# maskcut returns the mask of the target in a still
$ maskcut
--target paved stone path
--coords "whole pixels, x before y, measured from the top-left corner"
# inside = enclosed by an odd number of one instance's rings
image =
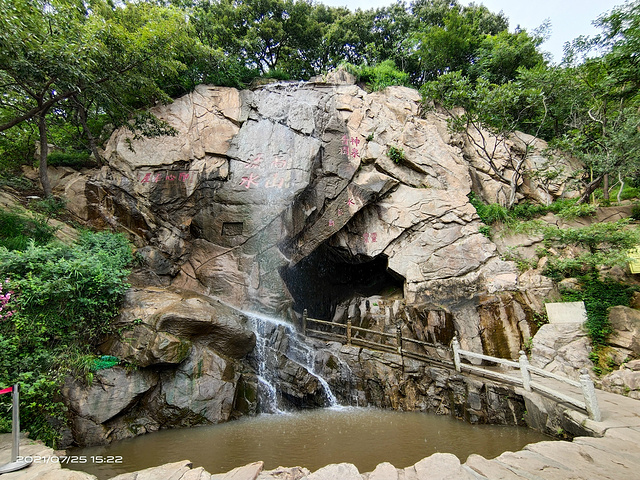
[[[399,469],[388,463],[382,463],[372,472],[361,474],[353,464],[328,465],[312,473],[298,467],[264,471],[262,462],[246,465],[225,474],[211,475],[201,467],[193,469],[188,460],[116,476],[112,480],[488,480],[509,480],[516,479],[539,480],[640,480],[640,401],[598,390],[597,395],[602,413],[602,422],[590,421],[585,414],[570,410],[566,413],[577,424],[583,425],[595,437],[576,437],[573,442],[549,441],[532,444],[517,452],[506,452],[494,459],[489,460],[479,455],[471,455],[463,465],[453,454],[434,454],[407,468]],[[39,462],[21,471],[0,475],[0,480],[88,480],[97,478],[86,473],[60,468],[59,464]],[[21,455],[52,456],[55,452],[39,443],[23,437],[20,450]],[[11,449],[9,434],[0,435],[0,465],[9,461]]]

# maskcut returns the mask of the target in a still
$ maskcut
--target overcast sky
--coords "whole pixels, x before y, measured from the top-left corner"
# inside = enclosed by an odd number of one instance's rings
[[[530,32],[539,26],[548,18],[551,23],[551,37],[541,46],[542,50],[551,53],[555,63],[559,62],[562,58],[564,43],[582,35],[593,35],[600,32],[591,23],[603,13],[608,12],[614,7],[625,4],[625,0],[477,0],[473,3],[484,4],[491,12],[503,11],[509,20],[510,32],[518,25]],[[364,10],[392,4],[394,0],[317,0],[321,3],[333,6],[345,6],[353,10],[359,8]],[[471,0],[459,0],[463,4],[470,4]]]

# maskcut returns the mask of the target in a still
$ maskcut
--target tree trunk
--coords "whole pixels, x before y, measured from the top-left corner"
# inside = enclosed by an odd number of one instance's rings
[[[610,200],[609,193],[609,176],[607,172],[603,177],[603,199],[606,203]]]
[[[45,197],[52,197],[52,188],[49,180],[47,164],[48,152],[48,136],[46,122],[46,111],[42,111],[38,117],[38,121],[40,149],[40,155],[39,176]]]
[[[593,192],[599,185],[603,179],[604,175],[601,175],[595,179],[588,184],[584,192],[579,199],[577,203],[580,204],[584,203],[588,201],[590,196]]]
[[[89,147],[97,162],[101,167],[104,163],[102,157],[98,151],[95,139],[87,125],[87,113],[84,105],[80,103],[76,98],[75,100],[78,107],[78,117],[82,126],[89,143]]]
[[[624,180],[620,172],[619,171],[618,175],[620,186],[617,196],[617,202],[620,203],[621,201],[621,197],[625,184]]]

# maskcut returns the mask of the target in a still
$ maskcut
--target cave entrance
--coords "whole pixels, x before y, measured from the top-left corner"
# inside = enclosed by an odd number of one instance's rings
[[[325,320],[332,320],[337,306],[344,301],[357,297],[367,297],[375,295],[386,295],[403,291],[404,278],[392,274],[388,269],[388,258],[382,254],[372,259],[368,258],[364,259],[344,255],[342,251],[323,244],[315,251],[292,267],[284,267],[280,272],[285,283],[295,302],[294,309],[299,313],[306,308],[310,317]]]

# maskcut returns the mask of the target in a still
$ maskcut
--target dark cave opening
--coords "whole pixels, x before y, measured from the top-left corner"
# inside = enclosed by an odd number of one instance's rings
[[[365,297],[382,294],[389,291],[403,290],[404,278],[392,274],[388,269],[388,258],[384,255],[380,255],[370,260],[362,260],[354,258],[345,258],[340,251],[322,244],[315,251],[292,267],[284,267],[280,273],[289,291],[294,299],[294,310],[300,314],[306,307],[309,317],[326,320],[332,320],[337,305],[354,297]]]

